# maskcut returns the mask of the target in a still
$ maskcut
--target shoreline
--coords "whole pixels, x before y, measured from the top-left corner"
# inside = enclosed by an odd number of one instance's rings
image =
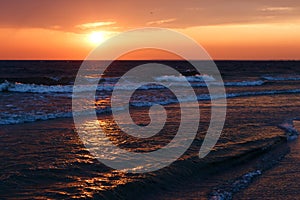
[[[63,118],[16,125],[3,125],[0,134],[2,140],[14,138],[17,138],[15,142],[11,143],[12,146],[4,146],[10,144],[2,144],[6,150],[1,152],[2,156],[9,156],[6,151],[23,149],[22,155],[17,155],[26,163],[23,156],[27,156],[30,159],[34,159],[31,166],[21,165],[15,166],[13,171],[26,171],[30,170],[35,173],[34,169],[46,171],[53,170],[52,174],[57,174],[61,170],[68,172],[73,170],[80,166],[82,167],[80,176],[98,177],[107,172],[112,173],[111,169],[104,168],[102,164],[95,160],[83,146],[78,136],[75,131],[72,118]],[[93,192],[92,196],[86,196],[87,199],[92,198],[121,198],[130,199],[138,196],[147,199],[154,197],[159,199],[163,190],[172,191],[175,187],[180,191],[182,183],[186,183],[186,185],[195,184],[201,180],[202,188],[205,181],[211,177],[224,176],[224,171],[234,171],[241,165],[249,166],[255,160],[260,160],[260,154],[270,154],[279,150],[278,154],[282,155],[288,150],[284,137],[271,138],[269,142],[264,141],[260,147],[256,149],[252,149],[238,156],[228,157],[224,160],[220,154],[217,160],[210,159],[194,161],[193,159],[181,161],[177,161],[170,166],[155,172],[149,173],[138,178],[131,180],[124,184],[119,184],[112,188]],[[11,172],[9,166],[14,166],[13,160],[5,166],[0,163],[1,169],[7,169],[2,171],[1,182],[1,187],[5,190],[7,181],[10,183],[11,177],[15,177],[19,180],[18,175]],[[210,183],[212,187],[208,187],[199,193],[198,188],[195,188],[194,194],[189,191],[192,196],[208,196],[214,184]],[[16,192],[15,196],[10,196],[8,192],[0,191],[0,196],[15,197],[25,192],[12,187],[9,191]],[[38,189],[40,186],[29,185],[25,182],[23,182],[25,188],[29,186]],[[79,162],[78,157],[89,156],[88,160],[84,159]],[[51,149],[50,153],[45,157],[43,153],[47,149]],[[26,143],[34,143],[32,144],[27,144],[31,154],[27,155]],[[94,174],[95,170],[99,171],[99,167],[103,169],[103,172]],[[27,180],[39,183],[41,180],[31,180],[30,175]],[[170,197],[178,198],[179,194],[174,195],[171,191]],[[95,183],[94,187],[99,187],[100,190],[102,184]],[[86,190],[89,186],[83,186],[81,190]],[[42,182],[47,181],[47,176],[45,176]],[[83,181],[71,181],[78,184]],[[57,163],[57,159],[62,160]],[[213,152],[212,154],[217,153],[223,152]],[[11,156],[15,156],[12,152]],[[269,159],[277,159],[273,157]],[[129,176],[125,174],[121,176]],[[5,172],[9,173],[6,176]],[[166,197],[162,196],[163,200]],[[81,162],[87,162],[86,164]]]

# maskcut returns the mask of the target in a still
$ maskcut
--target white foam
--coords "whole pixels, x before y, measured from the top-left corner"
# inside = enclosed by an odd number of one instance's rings
[[[296,93],[300,93],[300,89],[292,89],[290,90],[269,90],[265,91],[249,92],[232,93],[228,93],[226,94],[227,98],[232,98],[236,97],[249,96],[266,95],[275,94],[283,94]]]
[[[70,85],[64,85],[66,86],[58,85],[52,85],[50,86],[44,85],[28,84],[16,83],[12,85],[8,89],[8,91],[15,92],[22,92],[41,93],[65,93],[72,92],[72,88],[74,88]]]
[[[5,83],[0,84],[0,92],[3,91],[15,92],[28,93],[72,93],[73,91],[73,85],[41,85],[33,84],[15,83],[11,83],[7,81],[3,82]],[[91,85],[79,85],[81,86],[76,86],[79,91],[83,92],[94,91],[94,87]],[[98,85],[97,90],[104,91],[112,91],[113,87],[113,85],[109,84],[102,84]]]
[[[225,200],[232,199],[234,193],[235,193],[245,188],[252,182],[254,178],[262,174],[261,170],[257,170],[245,174],[242,176],[238,178],[231,184],[227,190],[219,189],[215,189],[210,195],[209,199],[212,200]]]
[[[216,80],[212,77],[214,76],[207,75],[203,75],[187,76],[183,76],[165,75],[166,76],[155,77],[154,80],[158,81],[162,81],[162,82],[166,81],[177,82],[185,82],[187,80],[191,82],[195,82],[214,81]]]
[[[31,122],[39,120],[45,120],[57,118],[68,117],[72,116],[72,112],[61,112],[47,113],[41,112],[36,114],[28,113],[21,113],[17,114],[11,113],[1,113],[1,117],[0,124],[16,124],[20,123]],[[147,94],[144,98],[139,98],[139,100],[130,102],[130,105],[137,107],[147,107],[156,104],[166,105],[178,102],[175,98],[167,98],[163,99],[159,97],[156,98],[152,96],[148,97],[147,98]],[[230,93],[226,94],[226,98],[232,98],[244,96],[266,95],[273,94],[296,93],[300,93],[300,89],[293,90],[276,90],[264,91],[252,92]],[[225,96],[216,94],[217,95],[211,96],[208,94],[197,95],[197,101],[214,99],[223,98]],[[290,132],[297,131],[290,123],[279,125],[284,129]],[[97,108],[96,112],[99,114],[110,112],[110,109],[108,105],[102,108]],[[185,96],[181,102],[190,102],[194,101],[194,97],[190,96]],[[94,108],[83,108],[83,114],[88,114],[93,111],[90,109],[96,109]],[[121,107],[119,108],[113,108],[116,110],[122,110],[126,109]],[[12,107],[13,105],[7,103],[6,107]],[[4,83],[7,84],[9,83]]]
[[[262,85],[266,82],[261,80],[257,80],[255,81],[249,81],[233,82],[227,82],[223,84],[226,86],[257,86]]]
[[[12,84],[5,80],[4,82],[0,84],[0,91],[8,91],[8,88],[12,86]]]
[[[58,118],[68,118],[72,117],[72,113],[70,112],[62,112],[60,113],[52,113],[36,115],[22,114],[11,114],[7,115],[0,120],[0,125],[14,124],[29,123],[27,122],[41,121]]]
[[[267,95],[272,94],[277,94],[296,93],[300,93],[300,89],[296,89],[294,90],[274,90],[266,91],[250,92],[230,93],[226,93],[226,98],[231,98],[247,96]],[[156,98],[152,97],[150,102],[146,95],[146,98],[140,99],[138,100],[140,101],[134,101],[130,103],[132,106],[139,107],[144,107],[151,106],[155,104],[159,104],[164,105],[170,104],[178,102],[176,99],[172,98],[167,98],[162,100],[160,97]],[[217,94],[213,95],[205,94],[201,94],[196,96],[198,101],[205,100],[217,99],[224,98],[224,96],[220,94],[220,95]],[[182,100],[181,102],[189,102],[194,101],[194,97],[190,96],[185,96]]]
[[[299,133],[297,129],[295,127],[293,123],[293,120],[289,120],[277,126],[280,128],[285,131],[287,138],[287,140],[294,140],[298,138]]]
[[[52,119],[63,118],[71,118],[72,116],[72,112],[58,112],[48,113],[41,111],[33,113],[25,113],[25,112],[14,114],[16,113],[2,113],[1,116],[0,125],[16,124],[29,123],[27,122],[43,121]],[[94,114],[95,110],[93,109],[85,109],[80,112],[80,115],[89,115]],[[112,110],[108,107],[103,107],[105,108],[97,109],[95,113],[100,114],[106,113],[111,111]],[[124,110],[124,108],[114,108],[114,110],[118,110],[119,111]]]
[[[27,93],[73,93],[73,85],[41,85],[33,84],[15,83],[11,83],[6,81],[0,84],[0,91],[16,92]],[[223,83],[218,82],[214,81],[213,77],[206,75],[191,76],[187,77],[188,81],[195,81],[190,84],[194,87],[206,87],[206,84],[213,85],[222,85]],[[159,89],[163,89],[164,87],[163,85],[147,83],[148,82],[141,82],[137,83],[128,81],[126,84],[117,86],[122,90],[132,90],[137,88],[138,85],[140,90]],[[168,87],[172,86],[173,87],[182,87],[186,86],[182,82],[185,78],[184,76],[177,77],[173,76],[161,76],[163,77],[158,77],[156,81],[164,83]],[[259,80],[257,81],[253,81],[231,82],[225,82],[224,85],[227,86],[252,86],[265,84],[263,80]],[[116,83],[110,82],[99,83],[97,87],[97,91],[113,91]],[[95,90],[94,86],[90,85],[77,85],[76,87],[77,91],[84,92],[94,91]],[[209,81],[207,82],[203,82],[204,79]],[[166,81],[170,81],[167,85]]]

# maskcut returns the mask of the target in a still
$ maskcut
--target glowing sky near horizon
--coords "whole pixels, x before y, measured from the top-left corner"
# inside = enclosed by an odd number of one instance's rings
[[[157,2],[145,1],[116,1],[112,2],[95,0],[85,1],[80,0],[76,1],[65,0],[59,1],[52,1],[48,0],[40,1],[29,0],[25,1],[1,1],[0,24],[0,59],[84,59],[90,51],[106,39],[127,30],[149,26],[169,28],[187,35],[203,46],[214,59],[247,59],[264,60],[279,59],[300,60],[300,1],[286,1],[256,0],[252,1],[224,0],[200,1],[161,1]],[[145,59],[150,55],[140,55],[134,59]]]

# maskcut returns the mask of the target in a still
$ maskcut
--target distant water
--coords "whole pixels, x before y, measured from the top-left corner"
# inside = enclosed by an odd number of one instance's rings
[[[230,165],[244,157],[257,151],[257,157],[275,145],[285,142],[285,131],[292,126],[291,121],[300,117],[300,62],[292,61],[216,61],[223,78],[228,100],[228,108],[225,126],[219,141],[207,158],[200,160],[197,155],[210,120],[210,99],[215,97],[209,95],[206,84],[215,85],[219,84],[212,75],[196,73],[194,69],[183,61],[156,61],[172,66],[183,74],[182,76],[159,76],[154,79],[163,82],[171,81],[174,86],[183,87],[183,80],[188,80],[193,87],[197,96],[198,104],[192,104],[190,95],[185,97],[184,105],[193,108],[201,107],[201,118],[198,133],[191,147],[177,162],[159,171],[145,174],[126,174],[112,170],[95,160],[84,147],[76,134],[72,120],[71,103],[74,79],[81,63],[80,61],[0,61],[0,161],[0,196],[14,198],[48,198],[52,199],[63,198],[133,198],[153,193],[159,194],[171,184],[179,185],[184,181],[188,181],[190,176],[198,175],[203,178],[207,171],[212,174],[216,173],[211,165]],[[168,113],[168,119],[163,131],[156,136],[142,140],[125,135],[116,126],[111,115],[110,98],[113,90],[121,76],[128,70],[147,61],[119,61],[112,64],[103,75],[97,87],[95,107],[81,108],[85,111],[96,109],[99,120],[109,137],[126,150],[150,151],[160,148],[168,143],[176,133],[180,120],[177,100],[167,88],[160,85],[145,84],[136,91],[130,101],[132,117],[137,124],[145,125],[149,123],[147,116],[149,106],[158,103],[165,106]],[[85,84],[79,86],[83,96],[94,89],[88,83],[100,78],[96,67],[102,63],[95,62]],[[200,187],[207,192],[201,194],[203,198],[209,198],[211,194],[228,180],[240,180],[234,174],[231,178],[226,175],[224,182],[217,181]],[[250,170],[241,172],[241,180],[251,183],[252,179],[264,173],[265,169],[257,167]],[[135,87],[135,83],[128,81],[123,85],[118,86],[123,90],[129,90]],[[175,198],[176,194],[170,189],[169,194]],[[288,128],[282,130],[283,125]]]

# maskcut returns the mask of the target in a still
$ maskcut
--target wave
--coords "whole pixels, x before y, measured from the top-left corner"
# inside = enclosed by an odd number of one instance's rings
[[[36,114],[28,114],[24,113],[23,115],[17,115],[13,113],[9,114],[0,114],[1,117],[0,124],[4,125],[5,124],[17,124],[36,121],[43,120],[58,118],[72,117],[71,112],[65,112],[57,113],[52,113]],[[130,101],[130,105],[134,107],[148,107],[152,106],[156,104],[167,105],[171,104],[178,103],[178,100],[174,98],[170,98],[162,99],[158,97],[157,98],[153,97],[149,98],[150,97],[145,97],[142,99],[134,100]],[[271,95],[276,94],[285,94],[300,93],[300,89],[295,89],[291,90],[276,90],[264,91],[250,92],[230,93],[226,94],[226,98],[231,98],[247,96]],[[197,100],[200,101],[223,98],[223,95],[216,95],[212,96],[208,94],[197,95]],[[111,112],[111,107],[110,109],[109,105],[104,107],[98,108],[96,110],[97,114],[101,114]],[[195,98],[192,96],[187,96],[182,99],[181,103],[188,102],[192,102]],[[293,131],[288,123],[287,125],[280,125],[280,129],[281,128],[285,130]],[[125,105],[124,107],[112,108],[117,111],[121,111],[125,109]],[[82,112],[88,114],[89,109],[95,109],[95,108],[85,108],[88,109]]]
[[[72,85],[50,85],[52,86],[44,85],[29,84],[19,83],[11,83],[7,81],[6,81],[0,84],[0,92],[10,92],[31,93],[72,93],[73,91],[74,86]],[[138,90],[160,89],[162,89],[166,88],[162,85],[152,84],[142,83],[136,84],[138,83],[130,83],[130,82],[126,84],[117,86],[122,90],[131,90],[136,89],[137,85],[141,85]],[[97,87],[97,91],[112,91],[114,90],[115,84],[111,83],[100,83]],[[80,86],[76,86],[76,90],[80,92],[88,92],[93,91],[95,90],[94,86],[90,85],[78,85]]]
[[[215,78],[213,76],[207,75],[203,75],[187,76],[183,76],[165,75],[166,76],[155,77],[154,80],[159,81],[166,82],[164,81],[173,82],[183,82],[187,80],[191,82],[194,82],[215,81]]]
[[[157,198],[161,197],[159,194],[163,193],[163,185],[172,185],[175,192],[174,197],[176,197],[176,188],[184,187],[185,190],[187,188],[181,184],[182,182],[191,181],[191,185],[195,180],[197,185],[199,181],[198,177],[202,180],[208,180],[215,174],[222,185],[218,185],[212,188],[213,191],[209,194],[208,199],[217,200],[224,199],[232,199],[233,194],[245,188],[257,177],[269,168],[273,166],[288,153],[284,140],[279,137],[270,138],[270,143],[263,143],[254,147],[249,148],[247,151],[241,154],[236,154],[226,157],[222,157],[220,161],[215,161],[213,156],[209,159],[203,162],[197,158],[193,157],[191,159],[179,160],[167,167],[158,171],[147,174],[141,179],[137,179],[130,183],[115,187],[112,191],[107,192],[103,197],[114,197],[116,193],[120,198],[125,197],[131,199],[135,198],[138,196],[141,198],[150,194],[157,194]],[[261,169],[257,169],[256,162],[254,167],[252,163],[250,167],[255,168],[246,173],[242,171],[236,170],[236,178],[227,182],[222,176],[223,175],[217,172],[223,171],[227,173],[226,170],[238,165],[240,166],[247,161],[250,162],[258,158],[258,163]],[[137,192],[133,193],[129,192],[132,187],[138,188]],[[167,194],[170,194],[170,199],[172,199],[172,190]],[[233,177],[232,174],[228,174],[224,177]],[[197,193],[197,189],[193,190],[188,190]],[[221,181],[226,181],[224,186]],[[259,139],[256,143],[260,143]]]
[[[295,81],[300,80],[300,75],[296,75],[292,76],[288,75],[284,76],[285,75],[279,76],[271,76],[265,75],[267,76],[262,76],[263,79],[270,81]]]
[[[74,85],[39,85],[35,84],[13,83],[6,81],[0,84],[0,92],[9,92],[32,93],[72,93]],[[162,85],[143,83],[137,83],[129,82],[124,85],[117,85],[122,90],[131,90],[135,89],[140,84],[139,90],[162,89],[166,87]],[[227,86],[256,86],[263,85],[265,82],[261,80],[253,81],[229,82],[225,82],[224,85]],[[97,91],[114,91],[115,83],[99,83],[97,87]],[[213,81],[205,83],[200,81],[191,83],[191,87],[206,87],[206,84],[213,85],[221,85],[224,83],[215,82]],[[94,91],[95,88],[91,85],[81,85],[76,87],[77,91],[84,92]],[[185,87],[181,83],[181,81],[169,83],[169,87]],[[177,79],[180,80],[181,78]]]
[[[26,113],[22,114],[13,114],[7,115],[0,120],[0,125],[16,124],[20,124],[25,123],[39,121],[43,121],[51,119],[62,118],[68,118],[72,117],[72,113],[70,112],[61,112],[59,113],[52,113],[36,115],[30,115]]]
[[[73,86],[69,85],[64,85],[66,86],[60,85],[54,85],[50,86],[46,85],[26,84],[20,83],[11,83],[7,81],[4,81],[4,82],[0,84],[0,92],[9,92],[34,93],[65,93],[72,92],[73,88]]]
[[[287,139],[288,140],[294,140],[298,138],[299,133],[297,129],[295,127],[293,121],[295,119],[290,119],[292,120],[288,120],[283,123],[278,125],[278,127],[285,131]]]
[[[28,123],[38,121],[44,121],[53,119],[64,118],[72,118],[73,116],[72,112],[63,112],[44,113],[40,111],[39,110],[38,114],[28,113],[24,113],[26,112],[16,114],[10,113],[11,114],[6,113],[1,115],[0,125],[19,124]],[[108,107],[104,107],[102,108],[97,108],[95,113],[99,114],[110,113],[112,108]],[[92,109],[85,109],[80,112],[80,115],[89,115],[94,114],[94,110]],[[120,108],[114,108],[114,111],[120,111],[126,109],[124,108],[118,107]]]
[[[196,75],[194,76],[186,76],[188,77],[182,76],[162,76],[154,78],[156,81],[167,82],[183,82],[187,80],[190,82],[193,87],[204,87],[208,86],[205,84],[214,85],[219,85],[223,84],[226,86],[255,86],[262,85],[266,82],[262,80],[249,81],[245,81],[227,82],[221,83],[216,81],[214,77],[209,75]],[[196,83],[198,82],[203,82],[201,83]]]
[[[249,186],[253,179],[261,175],[262,174],[261,170],[254,170],[256,171],[249,172],[236,179],[232,184],[230,189],[226,190],[217,189],[210,194],[209,200],[221,200],[232,199],[233,197],[233,193],[235,193]]]
[[[269,90],[265,91],[247,92],[232,93],[228,93],[226,94],[226,98],[232,98],[236,97],[251,96],[267,95],[280,94],[287,94],[296,93],[300,93],[300,89],[291,89],[289,90]],[[199,100],[206,100],[222,98],[224,97],[221,95],[217,95],[211,96],[208,94],[201,94],[203,95],[198,95],[197,98]]]
[[[300,89],[292,89],[290,90],[273,90],[265,91],[249,92],[229,93],[226,94],[226,98],[231,98],[247,96],[255,96],[266,95],[281,94],[285,94],[300,93]],[[170,98],[162,100],[161,98],[153,98],[149,100],[147,99],[136,101],[131,101],[130,104],[131,106],[140,107],[147,107],[152,106],[155,104],[167,105],[169,104],[178,103],[178,99]],[[197,100],[199,101],[203,101],[207,100],[224,98],[224,96],[222,95],[218,95],[200,94],[202,95],[197,95]],[[181,102],[190,102],[194,101],[194,97],[192,96],[185,96],[182,100]]]
[[[221,200],[232,199],[234,194],[248,187],[253,181],[257,177],[262,175],[266,171],[271,168],[284,158],[285,155],[290,152],[289,147],[283,143],[285,146],[274,147],[270,146],[266,148],[266,153],[265,151],[266,156],[259,154],[259,158],[258,162],[261,163],[258,165],[256,161],[256,166],[260,166],[259,168],[255,167],[256,169],[248,172],[236,178],[231,180],[227,180],[225,184],[222,184],[215,187],[209,195],[209,200]],[[299,118],[292,118],[294,119],[289,119],[282,123],[277,126],[282,129],[286,132],[287,141],[289,140],[290,134],[294,135],[298,135],[299,133],[294,126],[293,121]],[[285,140],[280,140],[283,141]]]
[[[238,97],[247,96],[251,96],[266,95],[281,94],[285,94],[300,93],[300,89],[290,89],[286,90],[270,90],[264,91],[248,92],[234,93],[230,93],[225,97],[229,98]]]
[[[259,80],[255,80],[257,81],[244,81],[228,82],[221,83],[219,82],[212,82],[214,81],[205,83],[199,82],[201,83],[194,83],[196,82],[191,83],[191,86],[194,87],[207,87],[207,84],[211,86],[217,85],[215,86],[221,86],[223,84],[225,86],[234,86],[238,87],[253,86],[260,86],[266,83],[264,82],[266,81]]]
[[[254,81],[249,81],[233,82],[225,82],[224,85],[227,86],[259,86],[265,84],[265,81],[261,80],[258,80]]]
[[[10,92],[31,93],[72,93],[73,91],[73,85],[49,85],[51,86],[45,85],[28,84],[20,83],[11,83],[7,81],[6,81],[0,84],[0,92]],[[77,88],[76,89],[81,92],[85,92],[94,91],[94,87],[91,85],[79,85],[81,86],[76,86]],[[114,87],[113,85],[109,84],[100,84],[102,85],[98,85],[97,90],[102,91],[112,91]]]

